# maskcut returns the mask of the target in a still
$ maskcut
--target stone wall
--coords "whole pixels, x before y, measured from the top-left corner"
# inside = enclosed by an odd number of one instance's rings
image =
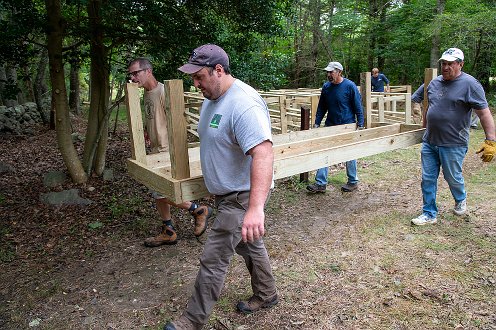
[[[0,134],[11,134],[15,135],[24,134],[34,134],[34,129],[37,125],[44,124],[40,115],[37,109],[36,103],[32,102],[29,102],[22,105],[18,105],[13,107],[0,106]]]

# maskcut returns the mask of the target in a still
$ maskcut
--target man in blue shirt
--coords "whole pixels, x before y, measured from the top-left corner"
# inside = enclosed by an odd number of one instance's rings
[[[361,97],[356,85],[350,80],[342,77],[343,66],[338,62],[330,62],[326,68],[328,81],[323,85],[316,115],[314,128],[319,127],[323,118],[327,114],[324,126],[330,126],[355,123],[360,130],[364,125],[364,117],[361,102]],[[350,192],[357,189],[358,185],[357,166],[356,160],[346,161],[346,169],[348,182],[340,188],[344,192]],[[314,193],[320,192],[324,193],[326,190],[328,171],[328,167],[318,169],[316,176],[316,181],[314,184],[307,186],[307,190]]]
[[[385,92],[383,91],[389,92],[389,81],[387,77],[384,74],[380,73],[378,68],[373,68],[372,71],[371,79],[372,91],[375,92]],[[384,84],[386,84],[386,89],[384,89]]]

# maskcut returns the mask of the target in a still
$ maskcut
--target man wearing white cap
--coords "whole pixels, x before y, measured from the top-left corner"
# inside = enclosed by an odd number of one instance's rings
[[[454,214],[463,216],[467,211],[466,194],[462,169],[463,162],[468,149],[471,114],[475,110],[487,137],[477,153],[481,153],[481,157],[484,162],[490,162],[496,152],[496,141],[495,125],[481,84],[472,76],[461,71],[464,64],[464,54],[459,48],[450,48],[444,52],[439,60],[442,74],[430,82],[427,88],[428,108],[424,116],[424,122],[426,126],[421,149],[423,211],[421,215],[411,220],[414,225],[436,224],[438,210],[436,205],[437,183],[441,167],[455,202]],[[412,101],[418,103],[423,102],[424,84],[412,96]]]
[[[364,117],[361,102],[361,97],[356,85],[350,80],[342,77],[343,66],[338,62],[330,62],[326,68],[328,81],[323,85],[314,124],[314,128],[319,127],[324,116],[327,114],[325,126],[329,126],[356,123],[358,128],[363,128],[364,124]],[[350,192],[356,190],[358,186],[357,165],[356,159],[346,162],[347,183],[340,188],[344,192]],[[307,186],[307,190],[313,193],[325,193],[328,180],[328,166],[317,170],[315,183]]]

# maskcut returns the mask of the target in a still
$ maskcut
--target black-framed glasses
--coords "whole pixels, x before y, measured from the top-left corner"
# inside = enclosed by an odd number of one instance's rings
[[[145,68],[143,69],[138,70],[131,72],[129,72],[128,75],[129,77],[133,77],[137,76],[140,72],[147,70],[149,68]]]

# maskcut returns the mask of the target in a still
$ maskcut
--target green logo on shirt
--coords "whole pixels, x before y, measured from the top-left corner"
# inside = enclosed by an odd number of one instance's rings
[[[218,128],[219,125],[222,117],[223,116],[219,114],[215,114],[212,119],[210,123],[210,127],[214,128]]]

